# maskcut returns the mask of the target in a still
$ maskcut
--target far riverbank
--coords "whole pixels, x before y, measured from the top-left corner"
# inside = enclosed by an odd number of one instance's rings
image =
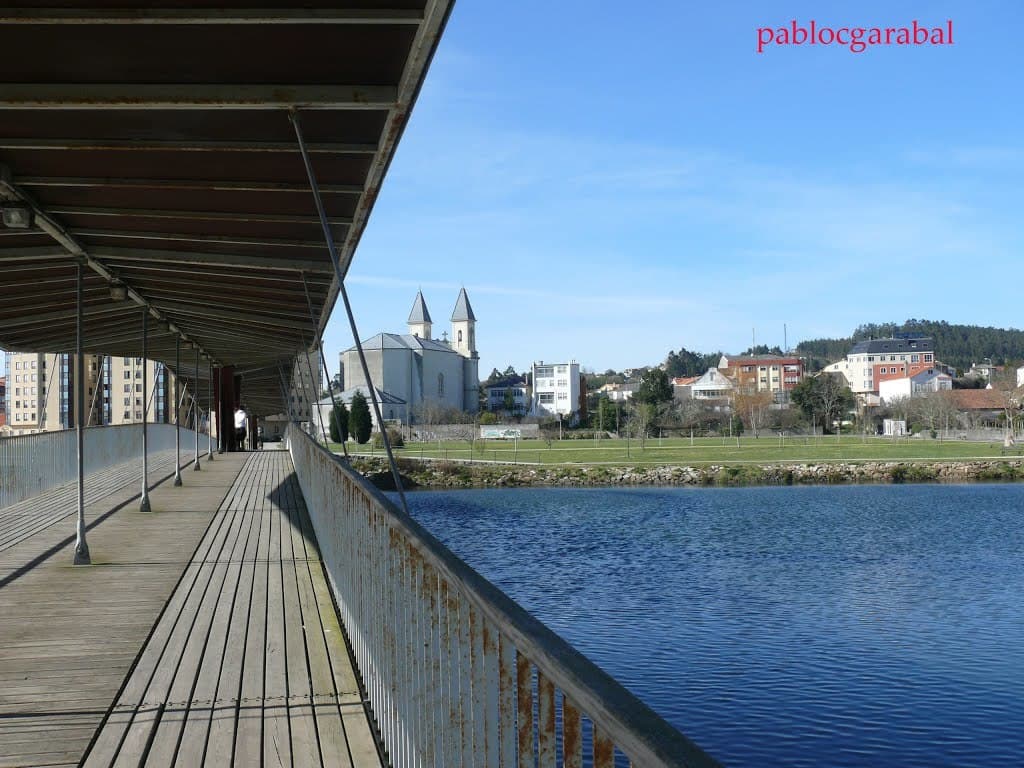
[[[423,459],[400,458],[399,466],[403,481],[408,488],[442,489],[504,487],[655,486],[754,486],[854,484],[1006,482],[1024,479],[1024,462],[1019,458],[1000,460],[915,462],[882,461],[805,463],[801,464],[727,464],[699,466],[599,466],[486,464]],[[393,490],[393,481],[386,463],[382,458],[355,458],[353,467],[384,490]]]

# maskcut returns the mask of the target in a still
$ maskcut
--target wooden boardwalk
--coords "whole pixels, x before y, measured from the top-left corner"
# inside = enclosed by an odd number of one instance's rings
[[[0,765],[195,765],[381,766],[288,453],[269,452],[219,455],[200,472],[185,471],[185,488],[173,488],[168,481],[150,494],[155,513],[143,516],[130,502],[89,533],[95,566],[70,567],[71,551],[67,546],[26,571],[14,570],[15,580],[0,589]],[[62,526],[52,526],[0,554],[0,578],[16,553],[32,556],[27,546]],[[48,552],[45,541],[34,549]]]
[[[50,489],[36,496],[0,509],[0,551],[7,549],[77,512],[77,481]],[[87,475],[84,485],[86,505],[93,504],[135,483],[141,486],[142,462],[141,457]],[[149,473],[152,483],[158,482],[174,472],[175,451],[169,450],[153,453],[149,458]]]

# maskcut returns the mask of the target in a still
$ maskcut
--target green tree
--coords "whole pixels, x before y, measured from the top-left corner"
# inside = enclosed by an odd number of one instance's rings
[[[329,422],[329,430],[331,442],[339,443],[347,441],[349,432],[349,413],[344,403],[339,403],[331,412]]]
[[[358,444],[364,444],[369,441],[372,430],[372,421],[369,406],[366,398],[362,393],[357,391],[352,399],[349,414],[349,432],[354,438]]]
[[[657,406],[672,400],[674,395],[673,385],[666,371],[659,368],[654,368],[645,372],[641,378],[639,386],[632,397],[638,402]]]
[[[804,378],[791,392],[791,401],[816,423],[820,423],[827,431],[832,425],[833,421],[841,421],[843,414],[852,407],[855,400],[842,375],[822,374],[817,376]]]
[[[616,416],[617,412],[616,405],[608,397],[602,397],[598,400],[597,409],[597,418],[593,425],[603,431],[612,431],[616,429]]]

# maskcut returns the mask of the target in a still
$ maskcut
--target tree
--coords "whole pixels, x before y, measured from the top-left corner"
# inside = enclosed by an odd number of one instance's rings
[[[765,426],[773,400],[771,392],[763,391],[761,392],[736,392],[734,404],[736,414],[742,419],[744,424],[753,433],[754,437],[758,437],[758,430]]]
[[[600,397],[597,403],[596,415],[597,417],[596,425],[599,430],[607,432],[613,430],[616,424],[616,415],[617,411],[616,406],[608,397]]]
[[[841,422],[843,414],[853,406],[855,400],[842,375],[822,374],[817,376],[804,378],[791,392],[791,400],[808,416],[815,422],[819,421],[826,430],[836,421]]]
[[[658,367],[647,371],[642,375],[639,386],[633,395],[633,399],[638,402],[658,406],[672,400],[674,395],[673,385],[666,371]]]
[[[349,428],[349,413],[344,403],[340,403],[331,410],[329,421],[329,432],[331,441],[337,443],[345,442],[348,440]]]
[[[369,441],[372,430],[372,421],[367,399],[361,392],[357,391],[352,399],[349,415],[349,431],[358,444],[364,444]]]

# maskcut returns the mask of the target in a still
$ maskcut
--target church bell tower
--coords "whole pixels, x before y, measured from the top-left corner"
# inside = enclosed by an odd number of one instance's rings
[[[475,335],[475,328],[476,320],[464,286],[460,291],[451,319],[452,327],[451,345],[454,350],[465,358],[478,359]]]

